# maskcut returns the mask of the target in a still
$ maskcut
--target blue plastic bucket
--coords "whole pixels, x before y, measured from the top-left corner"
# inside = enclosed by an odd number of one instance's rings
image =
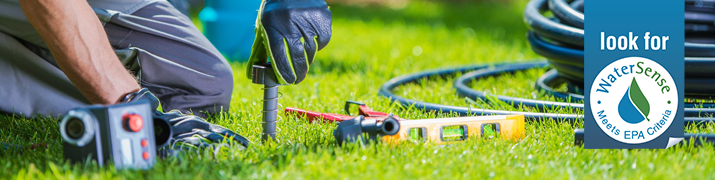
[[[203,24],[204,34],[215,47],[231,61],[247,61],[249,57],[254,38],[255,21],[257,17],[258,10],[262,0],[206,0],[204,9],[199,13],[199,18]]]

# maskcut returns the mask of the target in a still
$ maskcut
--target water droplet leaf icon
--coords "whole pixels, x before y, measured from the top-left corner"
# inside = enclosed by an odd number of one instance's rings
[[[634,77],[631,84],[627,90],[624,94],[618,106],[619,114],[623,120],[629,123],[634,124],[639,123],[644,120],[649,120],[647,117],[650,111],[650,105]]]

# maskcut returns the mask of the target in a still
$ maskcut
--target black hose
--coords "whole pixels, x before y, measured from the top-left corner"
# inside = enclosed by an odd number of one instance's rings
[[[711,78],[715,77],[715,58],[711,57],[686,57],[684,61],[685,63],[685,68],[689,70],[685,72],[685,76],[688,77],[696,77]]]
[[[400,86],[413,83],[419,83],[422,79],[437,78],[442,78],[454,75],[460,73],[488,68],[491,66],[486,65],[478,65],[476,66],[462,67],[458,68],[428,71],[397,77],[390,80],[382,85],[379,91],[379,95],[386,97],[406,107],[412,107],[430,112],[447,113],[454,113],[462,116],[485,115],[500,115],[523,114],[528,120],[539,121],[552,120],[568,122],[574,122],[582,118],[582,115],[572,114],[537,113],[531,112],[507,111],[455,106],[431,103],[419,101],[402,97],[393,93],[392,90]],[[493,67],[507,67],[512,66],[512,64],[500,64]]]
[[[685,42],[684,46],[685,50],[685,53],[686,57],[715,57],[715,44],[693,43],[695,42]]]
[[[584,14],[576,9],[566,2],[566,0],[549,0],[549,7],[554,15],[556,15],[559,19],[564,21],[564,23],[574,26],[578,28],[584,28]]]
[[[557,71],[553,69],[543,74],[537,81],[536,86],[537,90],[542,90],[555,97],[555,98],[563,100],[567,102],[577,102],[584,101],[584,96],[580,94],[565,92],[557,91],[551,87],[561,84],[566,83],[566,81],[558,76]],[[568,89],[575,89],[573,87]]]
[[[584,6],[583,1],[561,0],[531,0],[525,9],[524,16],[526,23],[531,30],[528,34],[527,38],[534,52],[547,58],[551,67],[557,71],[558,76],[565,79],[571,85],[583,88],[583,69],[584,65],[583,38],[583,15],[582,10]],[[688,97],[710,98],[710,95],[715,95],[715,34],[715,0],[685,0],[685,10],[684,19],[686,36],[685,49],[685,92]],[[546,17],[543,13],[551,12],[554,16]]]
[[[574,27],[556,22],[540,14],[548,10],[548,0],[532,0],[527,4],[525,12],[525,20],[528,26],[534,31],[545,37],[550,39],[554,39],[564,43],[579,46],[583,46],[584,38],[584,30],[579,28]]]
[[[483,100],[489,103],[488,93],[472,89],[469,85],[476,80],[493,76],[497,76],[505,74],[511,74],[516,72],[534,68],[543,67],[547,64],[544,62],[536,62],[534,63],[528,63],[512,64],[508,66],[503,66],[478,70],[467,73],[456,79],[453,85],[456,90],[458,95],[460,96],[469,98],[473,100]],[[583,104],[577,103],[561,102],[537,100],[518,98],[506,96],[495,95],[497,100],[510,104],[518,108],[519,106],[534,107],[538,110],[543,111],[555,108],[562,108],[566,109],[573,108],[583,110]]]

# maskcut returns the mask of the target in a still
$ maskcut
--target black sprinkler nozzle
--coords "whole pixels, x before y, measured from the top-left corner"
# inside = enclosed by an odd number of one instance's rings
[[[362,141],[364,138],[364,134],[366,134],[369,141],[377,141],[379,137],[387,135],[395,135],[399,131],[400,125],[398,121],[394,117],[390,116],[385,119],[382,122],[372,119],[367,120],[361,115],[351,120],[346,121],[339,123],[337,129],[333,133],[338,143],[342,145],[345,142],[351,142]]]

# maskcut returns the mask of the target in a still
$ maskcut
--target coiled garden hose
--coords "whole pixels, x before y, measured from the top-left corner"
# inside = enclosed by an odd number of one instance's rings
[[[547,58],[551,67],[555,69],[559,77],[567,80],[571,85],[583,88],[583,69],[584,65],[583,46],[584,39],[583,32],[583,9],[584,5],[583,1],[559,0],[532,0],[527,4],[524,15],[525,22],[531,30],[526,37],[535,52]],[[715,93],[715,38],[714,34],[715,28],[715,0],[685,0],[685,10],[684,19],[686,36],[684,61],[685,65],[685,92],[687,97],[708,98]],[[554,16],[549,18],[543,15],[547,12],[551,12]]]

